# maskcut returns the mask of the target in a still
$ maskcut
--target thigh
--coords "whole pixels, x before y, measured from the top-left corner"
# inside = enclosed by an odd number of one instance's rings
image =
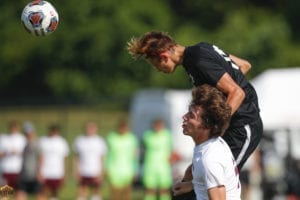
[[[239,169],[240,171],[246,161],[256,148],[258,145],[262,137],[263,131],[263,127],[261,119],[259,119],[254,122],[246,125],[242,127],[233,128],[229,128],[223,136],[223,138],[227,143],[228,144],[237,163]]]
[[[8,185],[13,188],[16,189],[17,189],[18,185],[19,174],[11,173],[3,173],[3,176],[7,184]]]
[[[100,187],[100,183],[99,179],[96,178],[98,177],[84,177],[84,176],[80,178],[80,182],[79,182],[81,186],[86,186],[94,188],[96,188]]]
[[[50,190],[51,191],[57,191],[61,188],[63,181],[62,179],[45,179],[45,181],[43,187],[44,188],[46,188]]]
[[[172,184],[172,180],[171,167],[168,165],[164,165],[166,166],[161,166],[160,171],[158,171],[158,180],[159,188],[162,189],[168,189],[170,188]]]

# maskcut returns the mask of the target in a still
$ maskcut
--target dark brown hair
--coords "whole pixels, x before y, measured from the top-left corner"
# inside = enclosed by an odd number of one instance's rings
[[[211,129],[210,137],[214,137],[218,136],[223,135],[225,131],[228,127],[231,117],[231,108],[226,101],[226,97],[221,91],[216,88],[206,84],[198,87],[193,88],[192,93],[192,97],[191,106],[199,106],[203,109],[204,113],[201,117],[206,127]]]

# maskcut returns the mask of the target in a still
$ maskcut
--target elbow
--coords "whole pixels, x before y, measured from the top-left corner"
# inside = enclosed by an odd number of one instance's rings
[[[243,89],[239,88],[236,92],[236,95],[240,101],[241,102],[244,100],[246,95]]]
[[[251,63],[247,61],[244,62],[244,67],[243,67],[246,74],[248,72],[248,70],[249,72],[252,67]]]
[[[243,101],[244,100],[246,95],[243,89],[239,87],[236,87],[233,91],[232,89],[231,95],[236,103],[236,104],[240,105]]]
[[[246,63],[248,71],[252,68],[252,66],[250,62],[246,61]]]

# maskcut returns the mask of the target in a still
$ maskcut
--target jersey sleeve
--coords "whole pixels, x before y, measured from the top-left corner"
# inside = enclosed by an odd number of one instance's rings
[[[208,189],[219,186],[225,185],[225,182],[224,169],[221,163],[216,160],[212,161],[209,161],[205,162],[204,166],[205,168],[205,181],[207,188]]]

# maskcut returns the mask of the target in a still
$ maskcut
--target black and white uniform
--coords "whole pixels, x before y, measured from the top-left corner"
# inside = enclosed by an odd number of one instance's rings
[[[207,43],[202,42],[192,46],[186,47],[182,64],[190,78],[194,86],[199,86],[203,84],[207,84],[216,87],[217,83],[224,74],[228,73],[231,77],[244,91],[246,96],[238,110],[233,114],[230,125],[223,137],[230,147],[239,169],[240,170],[248,158],[258,145],[263,133],[263,124],[259,113],[258,98],[255,90],[239,69],[239,67],[230,59],[229,55],[223,52],[222,50],[215,46]]]

